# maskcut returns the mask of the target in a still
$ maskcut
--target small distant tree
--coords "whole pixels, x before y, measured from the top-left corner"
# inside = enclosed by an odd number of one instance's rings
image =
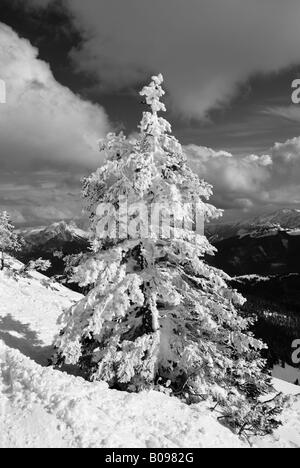
[[[5,211],[0,214],[0,251],[1,255],[0,260],[0,270],[2,271],[5,266],[5,253],[12,253],[16,252],[20,250],[22,246],[22,240],[15,231],[16,230],[11,222],[9,214]]]

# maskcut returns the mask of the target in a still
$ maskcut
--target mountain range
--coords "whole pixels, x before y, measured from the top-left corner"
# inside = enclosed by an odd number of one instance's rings
[[[217,243],[228,238],[246,235],[248,234],[252,236],[263,234],[264,229],[269,230],[269,235],[272,229],[282,230],[287,232],[300,230],[300,210],[296,209],[283,209],[272,213],[263,215],[240,222],[224,223],[209,223],[206,227],[206,234],[212,243]]]
[[[225,271],[233,278],[230,282],[232,287],[238,290],[247,300],[242,309],[242,313],[255,319],[252,330],[255,336],[263,340],[268,346],[265,356],[270,366],[282,372],[289,368],[289,381],[300,383],[299,370],[292,361],[292,342],[300,337],[300,317],[299,313],[300,299],[300,211],[293,209],[286,209],[238,223],[208,227],[207,236],[217,249],[216,256],[206,259],[213,265]]]
[[[78,228],[75,222],[71,222],[59,221],[61,222],[54,223],[48,226],[39,227],[23,229],[18,230],[18,233],[26,240],[26,244],[35,246],[42,245],[47,247],[50,242],[54,243],[56,247],[62,245],[67,242],[80,241],[88,239],[88,233],[82,229]]]
[[[248,220],[240,223],[208,225],[206,234],[211,242],[217,249],[216,256],[207,260],[215,266],[222,269],[232,276],[236,276],[252,274],[270,275],[277,274],[300,273],[300,210],[292,209],[284,209],[274,213]]]
[[[57,275],[62,275],[65,265],[63,259],[65,256],[79,253],[87,250],[89,243],[89,233],[77,227],[76,222],[69,222],[61,221],[48,226],[37,227],[18,230],[18,234],[24,239],[24,245],[21,252],[18,256],[18,259],[25,263],[32,259],[43,258],[51,261],[51,267],[46,274],[50,276]]]
[[[213,265],[225,271],[232,276],[236,276],[252,274],[268,275],[277,274],[300,273],[300,210],[292,209],[285,209],[237,223],[215,224],[208,224],[206,228],[206,234],[210,241],[217,249],[216,255],[207,259]],[[64,263],[60,257],[86,251],[89,244],[89,233],[81,229],[73,222],[61,221],[48,226],[20,229],[19,234],[23,237],[25,244],[19,257],[23,262],[41,257],[51,260],[53,267],[50,273],[60,274]]]

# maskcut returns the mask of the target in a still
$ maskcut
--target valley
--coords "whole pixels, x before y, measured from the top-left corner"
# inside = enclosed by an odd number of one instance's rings
[[[211,241],[217,249],[216,255],[206,259],[212,265],[223,270],[232,277],[231,286],[237,289],[247,300],[241,312],[254,318],[255,322],[252,329],[253,333],[267,343],[269,350],[264,354],[276,377],[284,378],[290,382],[300,384],[300,369],[292,358],[293,353],[292,342],[300,338],[300,210],[289,210],[285,209],[269,215],[263,216],[239,224],[208,227],[208,235]]]

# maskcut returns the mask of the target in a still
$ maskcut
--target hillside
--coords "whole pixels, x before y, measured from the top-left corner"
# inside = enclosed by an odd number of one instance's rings
[[[214,243],[217,249],[216,256],[207,260],[215,266],[224,270],[232,276],[236,276],[252,274],[268,275],[279,274],[300,273],[300,236],[284,230],[270,228],[269,230],[250,232],[242,231],[242,234],[237,236],[228,238]]]
[[[225,271],[232,276],[237,276],[253,274],[266,275],[285,275],[291,273],[300,273],[300,210],[292,209],[283,209],[274,213],[268,214],[244,221],[239,223],[207,225],[207,235],[212,243],[218,249],[216,255],[207,259],[209,263]]]
[[[299,309],[300,301],[300,211],[295,209],[284,209],[270,214],[266,214],[237,224],[215,226],[215,231],[211,230],[211,240],[217,249],[216,256],[207,258],[207,261],[234,277],[231,286],[237,289],[248,300],[242,310],[248,315],[257,319],[253,328],[254,334],[268,344],[269,349],[266,355],[270,366],[273,370],[273,375],[282,375],[290,382],[300,382],[299,375],[299,369],[292,361],[292,342],[299,337],[300,329]]]
[[[0,272],[0,400],[0,447],[52,447],[151,447],[247,447],[246,443],[217,421],[218,413],[210,411],[206,404],[187,406],[176,399],[155,391],[133,394],[109,390],[105,383],[97,382],[91,383],[75,376],[45,367],[52,350],[51,345],[59,327],[56,322],[63,308],[79,300],[81,296],[37,273],[32,273],[26,278],[20,278],[16,272],[22,264],[11,260],[10,265],[16,273],[15,277],[7,271]],[[284,415],[284,426],[278,430],[274,436],[253,441],[258,446],[300,446],[300,400],[293,401]],[[276,382],[286,393],[298,393],[298,388],[284,383]]]
[[[51,356],[53,350],[52,346],[53,338],[59,331],[59,327],[57,323],[57,319],[64,309],[69,307],[75,302],[81,299],[81,295],[68,289],[37,272],[30,273],[25,277],[19,276],[17,272],[21,268],[22,264],[15,260],[9,259],[10,269],[0,273],[0,339],[11,348],[20,350],[24,355],[29,357],[42,365],[47,365],[48,360]],[[13,271],[17,275],[16,279],[12,275]]]

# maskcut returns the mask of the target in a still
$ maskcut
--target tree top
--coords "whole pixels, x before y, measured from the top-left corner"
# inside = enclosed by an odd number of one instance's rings
[[[164,81],[162,73],[157,76],[153,76],[150,84],[144,87],[140,93],[141,96],[145,96],[146,102],[152,109],[153,115],[161,111],[165,112],[166,108],[164,104],[159,99],[164,96],[165,92],[161,85]]]

